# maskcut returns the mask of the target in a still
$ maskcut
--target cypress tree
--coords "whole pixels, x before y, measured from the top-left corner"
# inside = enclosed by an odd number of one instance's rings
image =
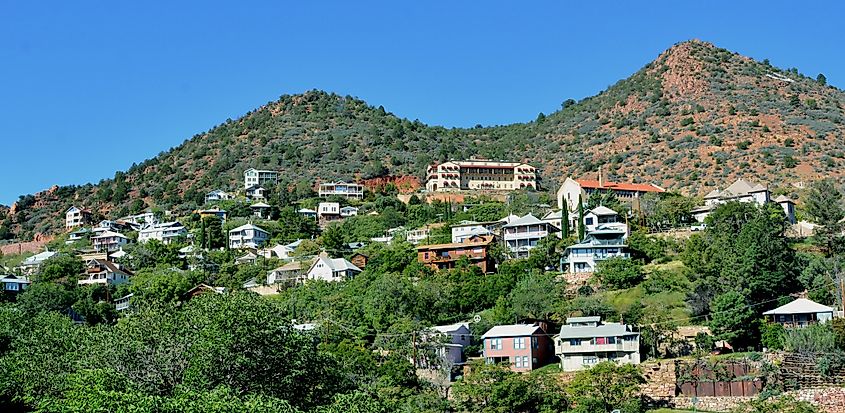
[[[581,195],[579,195],[578,202],[578,237],[579,241],[583,240],[585,235],[584,224],[584,208],[582,200]]]
[[[562,238],[566,238],[570,235],[569,216],[569,211],[568,206],[565,201],[561,212],[562,218],[561,226]]]

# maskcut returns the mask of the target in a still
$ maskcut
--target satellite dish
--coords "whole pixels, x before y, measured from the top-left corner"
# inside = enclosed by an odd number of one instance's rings
[[[476,323],[480,322],[481,320],[481,316],[477,314],[473,318],[473,322]]]

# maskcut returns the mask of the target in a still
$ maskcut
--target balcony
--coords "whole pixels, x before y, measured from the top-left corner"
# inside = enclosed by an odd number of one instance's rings
[[[580,345],[571,345],[567,342],[561,345],[557,345],[555,349],[556,354],[569,354],[592,353],[619,352],[635,352],[639,351],[639,343],[636,341],[619,341],[614,344],[595,344],[583,343]]]

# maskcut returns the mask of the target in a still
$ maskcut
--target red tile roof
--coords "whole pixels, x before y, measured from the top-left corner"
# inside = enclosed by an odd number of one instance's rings
[[[665,192],[664,189],[651,184],[621,183],[606,181],[601,185],[598,180],[584,179],[578,179],[576,180],[582,187],[589,188],[593,188],[597,189],[601,188],[606,189],[630,191],[647,192]]]

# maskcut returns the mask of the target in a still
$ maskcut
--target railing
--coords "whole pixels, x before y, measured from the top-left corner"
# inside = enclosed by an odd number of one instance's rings
[[[556,353],[560,354],[579,353],[602,352],[610,352],[617,351],[634,352],[639,350],[639,344],[635,341],[623,341],[612,344],[595,344],[583,343],[579,345],[570,345],[567,343],[556,347]]]

